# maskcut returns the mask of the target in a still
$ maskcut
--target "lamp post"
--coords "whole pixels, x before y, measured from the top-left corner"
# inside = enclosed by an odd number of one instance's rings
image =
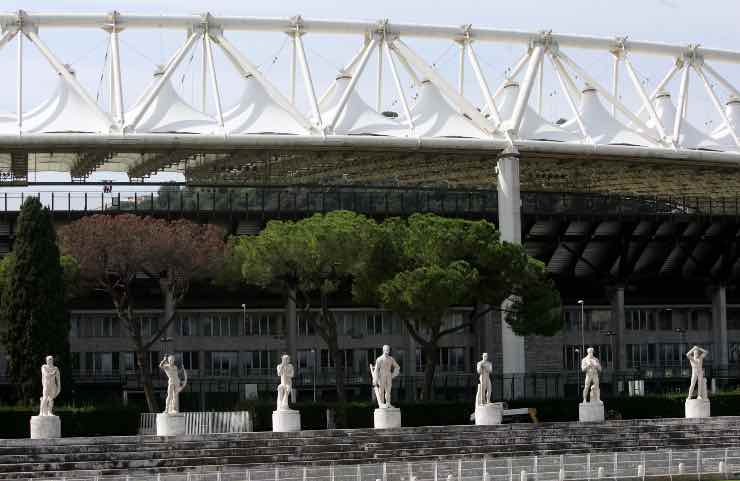
[[[680,348],[679,357],[679,368],[682,376],[683,374],[683,364],[684,352],[686,348],[686,341],[685,336],[688,330],[684,328],[675,328],[674,331],[679,334],[682,344],[685,347]]]
[[[311,348],[311,352],[313,360],[313,398],[314,404],[317,400],[316,381],[317,356],[317,353],[315,349]]]
[[[246,318],[246,304],[244,303],[242,304],[241,304],[243,315],[243,327],[245,334],[247,333]]]
[[[579,392],[580,394],[580,380],[581,382],[579,369],[580,365],[579,360],[580,362],[580,351],[577,347],[574,350],[574,365],[576,369],[577,373],[577,377],[578,381],[577,386],[577,396]]]

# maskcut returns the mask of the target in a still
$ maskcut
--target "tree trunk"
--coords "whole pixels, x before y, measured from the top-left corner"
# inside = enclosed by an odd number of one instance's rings
[[[146,363],[146,356],[148,351],[146,351],[137,347],[136,357],[137,355],[137,363],[139,367],[143,383],[144,392],[149,412],[154,413],[159,412],[158,405],[154,392],[152,379]]]
[[[424,384],[422,396],[424,400],[429,401],[434,399],[434,377],[439,354],[438,353],[439,350],[436,344],[430,342],[422,345],[422,350],[424,357]]]

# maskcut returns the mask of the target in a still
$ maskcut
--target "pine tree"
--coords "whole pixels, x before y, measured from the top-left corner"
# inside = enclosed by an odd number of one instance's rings
[[[7,329],[2,339],[8,356],[8,372],[11,380],[18,389],[19,399],[25,404],[40,397],[40,367],[47,355],[53,355],[65,378],[69,379],[70,372],[69,335],[70,325],[65,305],[63,272],[54,228],[49,210],[43,207],[37,198],[31,197],[23,203],[16,225],[16,233],[11,261],[0,300],[0,318]],[[62,381],[63,388],[69,389],[69,382]]]

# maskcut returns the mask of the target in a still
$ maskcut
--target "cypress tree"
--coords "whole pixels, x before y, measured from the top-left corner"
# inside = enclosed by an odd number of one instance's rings
[[[65,304],[63,272],[50,210],[43,208],[38,198],[30,197],[23,203],[17,222],[11,262],[0,300],[0,318],[7,329],[2,339],[8,356],[8,370],[10,378],[18,390],[19,399],[25,404],[40,397],[40,369],[46,355],[53,355],[64,376],[62,385],[66,392],[69,387],[70,371],[69,334],[70,326]]]

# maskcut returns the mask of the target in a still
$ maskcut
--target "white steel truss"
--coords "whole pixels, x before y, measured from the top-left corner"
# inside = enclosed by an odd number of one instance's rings
[[[176,145],[194,149],[220,146],[330,146],[379,148],[441,148],[498,150],[508,146],[526,150],[666,158],[737,164],[740,160],[740,125],[728,106],[740,96],[737,81],[720,74],[719,63],[740,65],[740,52],[682,45],[537,32],[522,32],[470,26],[435,26],[378,22],[315,20],[298,17],[280,18],[220,17],[210,15],[156,16],[118,13],[92,14],[32,14],[21,11],[0,14],[0,50],[17,41],[16,65],[0,65],[3,71],[16,70],[16,111],[0,113],[0,150],[20,147],[53,149],[56,143],[80,146],[123,145],[149,146]],[[23,93],[35,85],[23,75],[24,51],[35,47],[61,79],[61,84],[100,126],[89,131],[71,127],[45,131],[44,111],[24,110]],[[46,29],[98,29],[108,34],[106,65],[108,105],[95,100],[51,46],[41,40]],[[131,95],[121,55],[127,48],[124,38],[141,30],[180,29],[186,37],[130,111],[125,111],[124,94]],[[177,110],[196,113],[200,122],[214,127],[147,130],[143,119],[151,117],[152,109],[168,109],[157,100],[166,95],[174,74],[192,51],[201,51],[199,105]],[[247,134],[227,128],[222,72],[214,57],[219,51],[245,80],[254,81],[266,98],[259,102],[262,123],[275,124]],[[286,91],[246,56],[231,36],[232,32],[278,32],[288,36],[290,72]],[[340,72],[346,81],[331,83],[319,99],[315,73],[321,67],[308,56],[306,43],[316,34],[361,38],[363,45]],[[722,143],[709,132],[700,133],[717,149],[701,150],[681,145],[682,131],[690,125],[687,113],[698,95],[709,99],[720,127],[731,141]],[[369,104],[350,101],[358,92],[362,75],[374,68],[373,115],[387,114],[382,128],[365,125],[359,134],[339,135],[338,123],[355,106]],[[532,122],[547,122],[542,115],[547,109],[546,68],[567,105],[559,119],[570,119],[576,139],[527,137],[527,132],[563,131],[552,122],[546,130],[532,128]],[[409,79],[414,89],[432,88],[440,110],[464,127],[433,134],[417,128],[431,109],[414,110],[419,101],[405,85]],[[614,124],[642,139],[634,144],[602,141],[584,98],[587,90],[604,102]],[[457,47],[456,74],[452,79],[422,57],[412,45],[425,39],[446,40]],[[485,67],[497,61],[481,53],[485,44],[509,44],[523,49],[522,55],[508,68],[502,82]],[[645,57],[674,59],[673,65],[657,84],[645,86],[637,70]],[[610,64],[611,82],[599,82],[596,75],[576,60],[579,50],[599,51]],[[657,97],[671,88],[676,92],[676,114],[669,122],[660,119],[655,104]],[[299,71],[305,87],[306,108],[299,103],[296,93]],[[284,114],[302,129],[284,131],[277,119]],[[399,113],[381,112],[389,98],[394,98]],[[511,100],[503,91],[517,84],[516,96]],[[478,88],[466,88],[466,68],[473,72],[468,81]],[[207,113],[207,92],[211,94],[212,113]],[[620,72],[625,72],[629,82],[620,85]],[[335,103],[329,112],[324,104],[331,97]],[[188,118],[175,118],[173,124],[187,124]],[[391,81],[392,89],[384,91],[384,81]],[[700,80],[692,89],[691,77]],[[624,101],[625,95],[632,95],[632,102]]]

